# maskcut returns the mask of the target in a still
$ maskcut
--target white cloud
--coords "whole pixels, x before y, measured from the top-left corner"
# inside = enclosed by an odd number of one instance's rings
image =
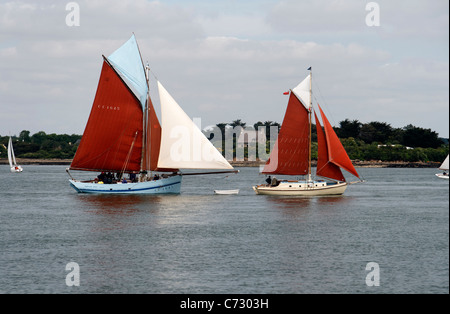
[[[408,1],[408,6],[390,1],[379,1],[381,10],[381,27],[377,29],[365,26],[365,2],[350,0],[278,1],[274,0],[256,1],[220,1],[204,3],[200,1],[160,1],[132,0],[120,1],[102,0],[80,1],[80,27],[68,27],[65,23],[65,2],[48,0],[37,3],[30,0],[0,2],[0,104],[2,111],[10,110],[11,116],[0,115],[0,134],[17,133],[23,130],[81,134],[88,117],[97,85],[103,54],[108,56],[131,36],[132,31],[136,34],[144,61],[148,60],[153,71],[190,116],[201,117],[205,125],[241,119],[249,124],[269,120],[281,122],[288,99],[282,93],[300,82],[307,74],[306,68],[313,65],[315,86],[320,87],[319,100],[332,114],[331,118],[336,123],[347,118],[359,120],[363,122],[378,121],[390,123],[396,128],[411,124],[436,130],[444,136],[448,136],[448,48],[440,49],[448,46],[448,1],[417,1],[418,9]]]
[[[367,12],[365,10],[365,3],[359,0],[308,0],[304,1],[287,0],[283,1],[279,1],[268,14],[267,20],[272,27],[278,31],[303,34],[307,33],[332,32],[335,34],[342,31],[354,31],[365,26],[365,17]]]

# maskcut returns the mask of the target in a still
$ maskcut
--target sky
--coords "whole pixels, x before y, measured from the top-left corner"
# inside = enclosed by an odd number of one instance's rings
[[[20,0],[16,1],[0,0],[0,135],[18,135],[23,130],[62,134],[82,134],[88,118],[95,94],[102,64],[102,55],[108,56],[135,34],[144,62],[148,62],[153,73],[190,117],[201,119],[202,127],[240,119],[250,125],[260,121],[282,122],[288,99],[283,93],[296,86],[309,74],[307,68],[312,67],[314,103],[319,103],[333,125],[338,126],[340,121],[347,119],[368,123],[373,121],[384,122],[397,129],[410,124],[435,131],[442,137],[449,138],[449,2],[444,0],[383,0],[375,1],[353,0],[109,0],[68,1],[56,0]],[[158,112],[159,102],[156,85],[150,85],[152,99]]]

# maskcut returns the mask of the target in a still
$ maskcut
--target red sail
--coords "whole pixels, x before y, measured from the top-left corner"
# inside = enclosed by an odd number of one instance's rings
[[[322,118],[324,126],[326,138],[326,141],[328,149],[328,160],[341,168],[342,168],[359,178],[358,174],[340,141],[322,110],[319,105],[319,108]]]
[[[141,105],[139,101],[107,61],[105,59],[102,69],[97,91],[88,121],[78,149],[71,165],[71,169],[93,171],[136,172],[140,170],[142,147],[143,121],[143,114]]]
[[[316,113],[314,112],[315,117],[317,134],[318,150],[318,154],[317,169],[316,174],[319,176],[328,178],[340,181],[345,181],[345,178],[342,173],[339,167],[329,161],[328,154],[328,149],[325,135]]]
[[[291,93],[285,116],[276,142],[262,173],[267,174],[302,175],[308,174],[309,170],[309,138],[310,128],[309,115],[307,110],[294,93]]]
[[[176,172],[180,169],[166,169],[158,168],[157,165],[160,151],[161,135],[162,129],[155,111],[154,107],[150,98],[148,98],[148,115],[147,119],[148,123],[147,134],[147,152],[144,153],[151,158],[146,158],[146,162],[145,169],[148,169],[152,171],[171,172]]]

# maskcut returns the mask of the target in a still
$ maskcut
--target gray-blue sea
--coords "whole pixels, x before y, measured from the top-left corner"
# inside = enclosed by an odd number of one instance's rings
[[[49,294],[72,293],[227,294],[302,294],[321,293],[420,294],[449,294],[449,182],[435,177],[436,169],[357,168],[366,183],[351,185],[343,196],[306,198],[255,195],[250,186],[265,181],[258,168],[239,168],[239,175],[184,176],[181,195],[150,196],[78,194],[69,186],[65,166],[26,165],[22,174],[12,174],[7,165],[0,165],[0,293]],[[214,189],[240,189],[239,195],[214,195]],[[78,268],[65,267],[75,262]]]

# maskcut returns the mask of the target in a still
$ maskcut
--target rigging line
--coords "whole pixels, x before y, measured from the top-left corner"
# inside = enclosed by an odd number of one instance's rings
[[[138,131],[136,131],[135,136],[131,145],[130,149],[128,153],[122,169],[122,174],[125,173],[125,169],[126,169],[129,163],[129,162],[133,148],[138,134]]]
[[[151,69],[148,64],[148,61],[147,64],[146,68],[148,69],[149,73],[151,73],[154,78],[158,81],[159,81],[159,80],[156,75]]]
[[[329,108],[327,104],[327,102],[324,97],[316,80],[315,77],[313,77],[314,85],[317,89],[319,93],[321,98],[323,99],[322,106],[326,108],[329,113],[329,117],[330,116],[334,126],[336,123],[332,112]],[[313,97],[316,101],[317,103],[321,103],[317,97],[316,98],[315,93],[313,93]]]

